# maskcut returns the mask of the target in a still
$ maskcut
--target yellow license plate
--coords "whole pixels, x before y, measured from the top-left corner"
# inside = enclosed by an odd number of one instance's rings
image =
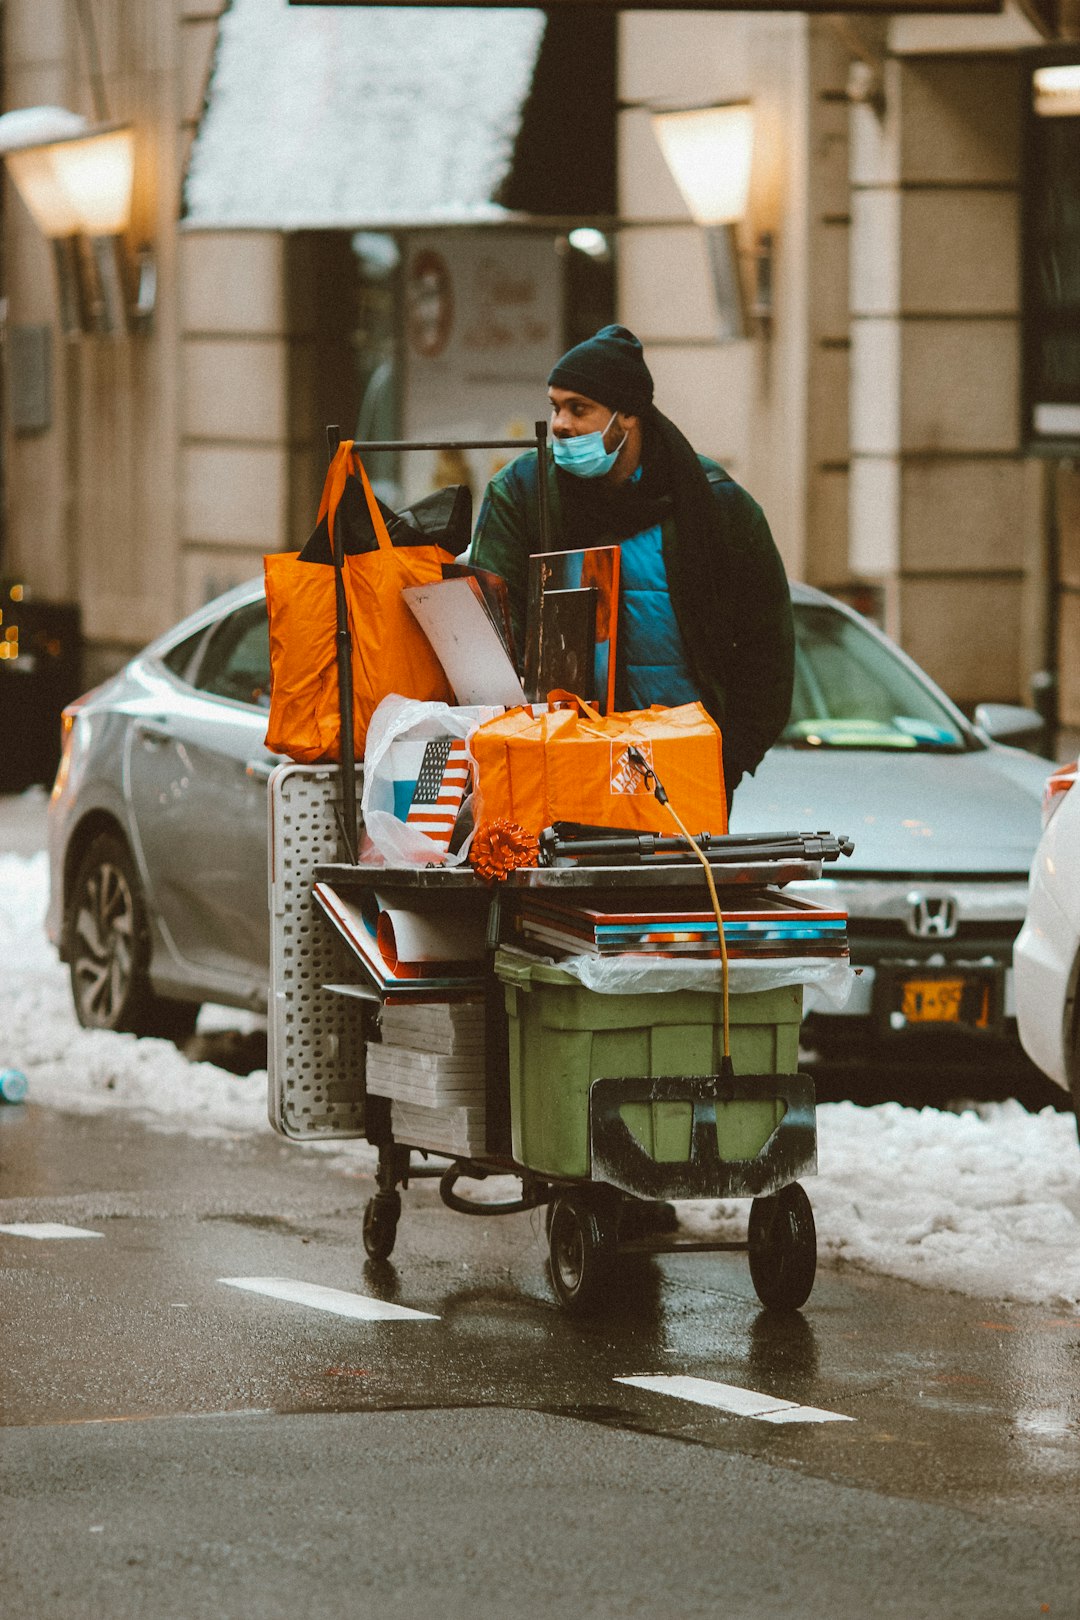
[[[959,1022],[964,986],[964,979],[907,980],[903,985],[901,1009],[903,1016],[909,1023],[932,1022]]]

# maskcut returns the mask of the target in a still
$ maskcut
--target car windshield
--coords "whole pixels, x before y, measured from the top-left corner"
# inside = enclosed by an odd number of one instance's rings
[[[801,748],[957,751],[968,747],[968,740],[950,713],[926,686],[884,645],[857,621],[826,605],[800,604],[795,605],[796,651],[792,714],[779,742]]]

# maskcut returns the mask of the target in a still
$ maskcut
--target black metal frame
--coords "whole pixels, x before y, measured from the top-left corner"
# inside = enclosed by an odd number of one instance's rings
[[[341,797],[338,815],[339,830],[349,865],[357,865],[359,838],[355,775],[356,769],[352,675],[352,649],[344,584],[344,542],[338,527],[333,538],[332,549],[335,584],[337,670],[341,729],[340,744]],[[353,448],[360,455],[382,451],[515,449],[521,451],[528,443],[520,439],[483,439],[479,440],[429,440],[353,441]],[[539,419],[535,424],[533,443],[538,455],[538,496],[541,551],[550,551],[550,519],[546,470],[547,422]],[[329,425],[326,430],[329,453],[331,460],[341,442],[339,425]]]

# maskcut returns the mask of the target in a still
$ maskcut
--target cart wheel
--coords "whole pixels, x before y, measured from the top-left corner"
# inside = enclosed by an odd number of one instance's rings
[[[586,1313],[596,1305],[602,1296],[607,1276],[607,1264],[612,1248],[610,1231],[596,1207],[580,1195],[567,1195],[556,1198],[549,1207],[548,1233],[550,1274],[554,1291],[561,1305],[571,1312]]]
[[[768,1309],[798,1310],[809,1297],[815,1277],[817,1252],[815,1223],[809,1199],[801,1186],[794,1181],[773,1196],[755,1198],[750,1211],[748,1237],[750,1275],[759,1298]]]
[[[369,1258],[376,1261],[383,1261],[388,1259],[394,1247],[401,1208],[400,1194],[395,1191],[391,1193],[378,1193],[368,1201],[364,1211],[362,1231],[364,1247]]]

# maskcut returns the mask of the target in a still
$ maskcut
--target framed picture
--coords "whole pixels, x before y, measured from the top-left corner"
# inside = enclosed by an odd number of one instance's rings
[[[544,701],[551,689],[565,689],[597,704],[605,714],[614,710],[619,592],[620,552],[617,546],[538,554],[530,557],[525,668],[525,690],[530,701]]]

